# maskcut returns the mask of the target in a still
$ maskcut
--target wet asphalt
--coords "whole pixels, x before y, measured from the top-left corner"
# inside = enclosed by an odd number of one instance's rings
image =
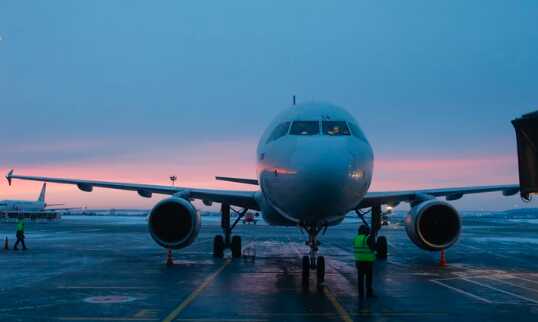
[[[360,302],[357,297],[356,279],[351,242],[357,227],[356,220],[348,220],[342,225],[330,228],[321,239],[321,255],[326,256],[327,270],[325,285],[318,289],[312,275],[309,290],[301,288],[300,256],[306,253],[305,238],[296,228],[280,228],[259,224],[239,225],[234,232],[243,237],[243,247],[256,254],[255,259],[231,259],[228,251],[224,259],[213,259],[211,250],[213,235],[220,233],[219,223],[213,218],[205,218],[201,232],[196,242],[187,248],[174,252],[174,266],[165,266],[166,252],[151,241],[144,218],[110,217],[65,217],[59,222],[29,222],[26,227],[28,251],[0,250],[0,321],[218,321],[225,322],[248,321],[350,321],[538,321],[538,220],[523,220],[492,215],[464,217],[464,228],[459,242],[446,253],[448,267],[438,266],[439,254],[422,251],[410,242],[402,226],[396,223],[384,227],[381,233],[389,239],[389,259],[375,263],[374,285],[378,298]],[[10,247],[14,244],[15,224],[0,222],[0,238],[8,236]]]

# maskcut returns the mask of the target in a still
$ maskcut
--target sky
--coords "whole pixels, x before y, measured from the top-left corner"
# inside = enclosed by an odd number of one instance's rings
[[[326,101],[345,107],[355,116],[373,145],[376,161],[372,191],[492,184],[517,183],[517,156],[512,119],[538,107],[538,1],[531,1],[286,1],[134,1],[31,1],[1,0],[0,9],[0,172],[15,168],[17,173],[121,181],[169,184],[168,177],[174,173],[182,186],[236,189],[251,189],[234,183],[215,182],[214,175],[255,178],[255,150],[258,139],[273,116],[290,105],[292,94],[300,101]],[[95,189],[92,193],[79,192],[74,186],[49,185],[48,201],[92,207],[151,207],[159,198],[143,199],[135,193]],[[526,206],[517,197],[503,198],[496,193],[466,197],[453,203],[460,208],[480,210],[503,209]],[[0,198],[37,198],[41,184],[17,181],[12,187],[0,183]]]

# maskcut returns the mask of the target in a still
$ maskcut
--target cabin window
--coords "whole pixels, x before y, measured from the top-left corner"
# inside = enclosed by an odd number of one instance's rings
[[[320,131],[319,126],[319,122],[317,121],[294,121],[291,127],[290,134],[291,135],[315,135],[319,134]]]
[[[324,135],[335,136],[349,136],[350,132],[348,128],[346,123],[343,121],[322,121],[322,125],[323,133]]]
[[[285,122],[280,124],[273,130],[266,143],[276,140],[286,135],[288,132],[290,124],[290,122]]]

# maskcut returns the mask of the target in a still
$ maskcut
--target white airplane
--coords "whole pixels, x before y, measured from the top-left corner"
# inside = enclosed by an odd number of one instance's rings
[[[46,183],[44,183],[42,187],[41,191],[36,201],[20,200],[0,200],[0,212],[41,212],[45,211],[47,207],[60,205],[62,204],[48,204],[45,202],[46,188]]]
[[[79,209],[79,207],[61,208],[48,208],[50,207],[59,206],[64,204],[49,204],[45,202],[46,190],[46,183],[44,183],[41,190],[37,200],[36,201],[22,200],[0,200],[0,213],[23,213],[21,214],[40,213],[50,211],[62,211],[66,210]]]
[[[412,208],[405,222],[410,239],[420,248],[431,251],[443,250],[453,245],[457,240],[460,233],[461,223],[458,211],[447,202],[435,199],[442,196],[449,200],[456,200],[467,194],[501,191],[505,195],[513,195],[520,191],[519,184],[507,185],[386,192],[369,192],[374,163],[373,149],[353,116],[340,107],[323,103],[308,103],[290,107],[277,116],[262,136],[257,147],[257,179],[218,177],[216,179],[260,186],[257,190],[249,191],[220,190],[87,180],[17,175],[9,171],[7,178],[10,185],[12,179],[32,180],[77,185],[80,190],[90,192],[96,187],[136,191],[140,196],[150,198],[154,193],[172,195],[154,205],[148,217],[149,231],[155,242],[168,249],[179,249],[190,245],[198,235],[201,223],[200,215],[190,201],[197,198],[209,206],[213,202],[221,204],[221,223],[223,234],[214,237],[213,256],[223,257],[224,248],[231,248],[232,257],[241,257],[241,236],[231,236],[233,228],[248,210],[261,211],[263,219],[271,225],[286,226],[297,226],[307,232],[310,252],[302,258],[303,283],[308,286],[310,270],[316,270],[317,282],[323,283],[326,262],[323,256],[318,256],[318,234],[328,227],[341,223],[347,213],[354,210],[364,221],[362,209],[370,209],[372,230],[375,237],[381,225],[383,205],[395,206],[401,202],[409,202]],[[387,242],[385,237],[379,236],[376,241],[378,257],[384,258],[387,254]],[[230,206],[243,207],[234,223],[230,221]]]

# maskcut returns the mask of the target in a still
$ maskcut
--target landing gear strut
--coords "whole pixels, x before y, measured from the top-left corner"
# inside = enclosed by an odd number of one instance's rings
[[[235,211],[233,208],[232,210],[238,214],[237,218],[231,226],[230,224],[231,220],[230,211],[231,207],[227,204],[222,204],[221,209],[221,227],[223,230],[224,235],[217,235],[214,237],[213,248],[213,256],[215,257],[222,258],[224,255],[224,251],[227,247],[231,250],[233,258],[237,258],[241,257],[242,248],[241,245],[241,237],[236,235],[232,237],[232,230],[246,213],[248,209],[244,209],[243,211]]]
[[[304,288],[308,288],[310,280],[310,270],[316,270],[316,280],[318,288],[322,288],[321,287],[324,281],[325,271],[325,260],[323,256],[318,256],[317,253],[319,249],[320,242],[316,239],[319,232],[326,228],[326,226],[303,226],[303,228],[308,234],[308,240],[306,243],[310,249],[309,254],[302,257],[302,284]]]

